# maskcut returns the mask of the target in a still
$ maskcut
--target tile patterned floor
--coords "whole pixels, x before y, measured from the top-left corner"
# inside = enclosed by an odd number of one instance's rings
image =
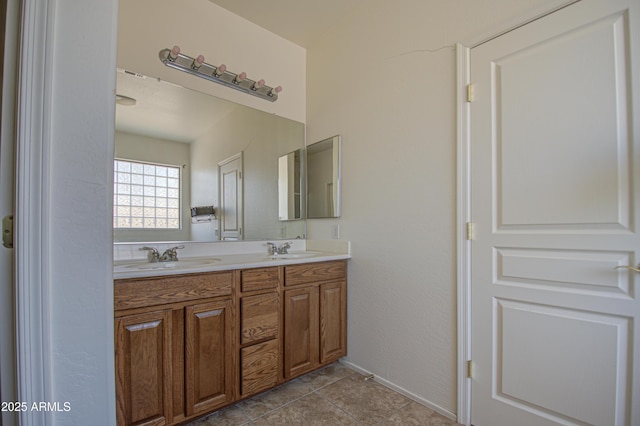
[[[257,426],[270,425],[374,425],[379,426],[398,425],[445,426],[459,426],[455,422],[435,412],[372,380],[366,380],[364,376],[340,364],[333,364],[322,369],[304,376],[271,390],[187,424],[185,426],[249,425]]]

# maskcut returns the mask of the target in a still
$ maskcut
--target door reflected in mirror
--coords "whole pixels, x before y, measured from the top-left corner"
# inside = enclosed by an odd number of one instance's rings
[[[340,216],[340,179],[341,157],[341,136],[335,136],[307,146],[307,219],[322,218],[336,218]]]
[[[279,205],[279,220],[283,221],[298,220],[302,219],[303,203],[303,197],[302,190],[303,186],[302,177],[302,164],[303,150],[299,149],[288,154],[281,156],[278,161],[278,183]]]

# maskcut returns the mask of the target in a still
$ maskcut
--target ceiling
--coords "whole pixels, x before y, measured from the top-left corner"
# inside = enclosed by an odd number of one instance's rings
[[[321,35],[343,16],[351,12],[356,7],[368,0],[234,0],[208,0],[268,30],[305,48],[309,46],[315,38]]]
[[[192,90],[187,89],[164,81],[118,70],[117,77],[117,94],[125,96],[136,100],[135,106],[129,106],[116,104],[116,130],[129,133],[144,135],[156,138],[188,143],[193,141],[203,134],[214,124],[212,117],[223,117],[236,107],[234,103],[226,101]]]

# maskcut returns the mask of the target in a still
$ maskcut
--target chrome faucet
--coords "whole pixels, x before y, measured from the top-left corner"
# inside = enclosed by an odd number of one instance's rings
[[[178,249],[182,249],[186,246],[183,245],[179,245],[181,246],[176,246],[168,249],[161,255],[159,261],[162,262],[178,261],[177,252]]]
[[[292,247],[290,242],[286,242],[282,244],[278,247],[275,243],[269,242],[267,242],[268,250],[268,254],[272,256],[280,254],[288,254],[288,249]]]
[[[279,254],[286,254],[288,253],[288,249],[291,248],[291,244],[290,242],[286,242],[284,243],[278,247],[277,252]]]
[[[167,249],[161,256],[156,248],[152,247],[145,246],[140,248],[140,250],[148,250],[148,259],[150,263],[163,262],[178,261],[177,250],[184,248],[184,244],[179,246],[174,247]]]

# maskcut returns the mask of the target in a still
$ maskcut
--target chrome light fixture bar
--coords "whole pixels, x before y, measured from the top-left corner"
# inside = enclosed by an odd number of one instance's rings
[[[178,46],[174,46],[173,49],[164,49],[159,52],[159,58],[166,66],[183,71],[188,73],[223,85],[271,102],[278,100],[278,93],[282,91],[282,87],[278,86],[274,88],[266,85],[264,80],[255,81],[247,78],[246,73],[235,74],[227,70],[224,64],[217,66],[212,65],[204,62],[204,56],[200,55],[196,58],[181,54]]]

